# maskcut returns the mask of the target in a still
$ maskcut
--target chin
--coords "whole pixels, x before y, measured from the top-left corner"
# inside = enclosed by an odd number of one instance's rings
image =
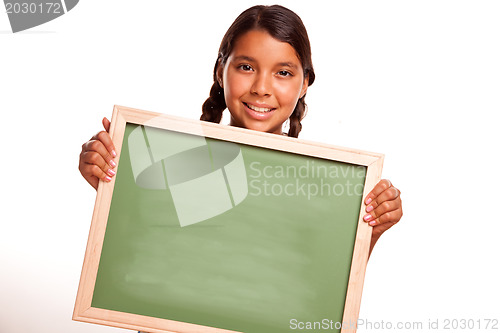
[[[281,133],[280,129],[274,129],[264,124],[252,124],[248,126],[244,126],[248,129],[249,129],[261,132],[274,133]]]
[[[277,133],[282,134],[281,129],[278,125],[278,127],[272,126],[274,125],[270,123],[265,121],[261,121],[250,118],[246,118],[246,117],[238,121],[237,122],[233,116],[230,122],[230,125],[233,126],[249,129],[261,132],[273,133]]]

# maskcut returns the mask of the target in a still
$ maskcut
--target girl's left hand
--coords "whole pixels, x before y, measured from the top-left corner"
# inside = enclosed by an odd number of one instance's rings
[[[380,236],[400,220],[403,214],[402,207],[402,202],[400,196],[400,191],[392,185],[390,181],[384,179],[379,182],[367,196],[365,199],[366,209],[366,215],[364,215],[363,220],[373,227],[370,248],[370,253]]]

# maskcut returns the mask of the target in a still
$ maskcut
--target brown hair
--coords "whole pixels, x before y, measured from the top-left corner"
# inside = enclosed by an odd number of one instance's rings
[[[210,91],[210,97],[203,103],[201,120],[220,123],[222,114],[226,107],[224,92],[217,79],[217,72],[220,66],[224,66],[233,49],[236,40],[242,35],[251,30],[258,29],[262,29],[279,41],[288,43],[294,48],[301,63],[304,73],[304,79],[308,77],[308,86],[313,84],[315,77],[311,56],[311,49],[310,44],[306,30],[299,16],[292,11],[282,6],[277,5],[269,6],[263,6],[259,5],[250,8],[241,13],[232,24],[224,36],[221,43],[213,74],[214,79],[214,83]],[[306,110],[305,95],[299,99],[295,108],[289,119],[290,125],[288,136],[293,137],[297,137],[302,128],[301,121],[305,115]]]

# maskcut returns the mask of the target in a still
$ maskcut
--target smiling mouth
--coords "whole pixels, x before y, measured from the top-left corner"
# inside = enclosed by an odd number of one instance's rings
[[[257,107],[253,105],[243,102],[244,105],[250,109],[257,112],[264,113],[268,113],[276,109],[274,108],[265,108]]]

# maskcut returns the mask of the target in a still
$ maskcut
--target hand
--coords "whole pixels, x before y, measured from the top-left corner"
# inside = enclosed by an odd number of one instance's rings
[[[403,214],[402,207],[402,203],[399,190],[393,186],[389,180],[381,180],[365,198],[366,210],[366,214],[363,218],[363,220],[373,227],[370,248],[370,254],[373,249],[374,245],[383,233],[390,228],[400,220]]]
[[[116,173],[113,169],[117,166],[113,159],[116,155],[115,148],[109,134],[110,122],[107,118],[103,118],[102,123],[105,130],[98,133],[82,145],[82,150],[79,161],[79,169],[82,175],[87,181],[92,186],[97,190],[99,180],[109,182]]]

